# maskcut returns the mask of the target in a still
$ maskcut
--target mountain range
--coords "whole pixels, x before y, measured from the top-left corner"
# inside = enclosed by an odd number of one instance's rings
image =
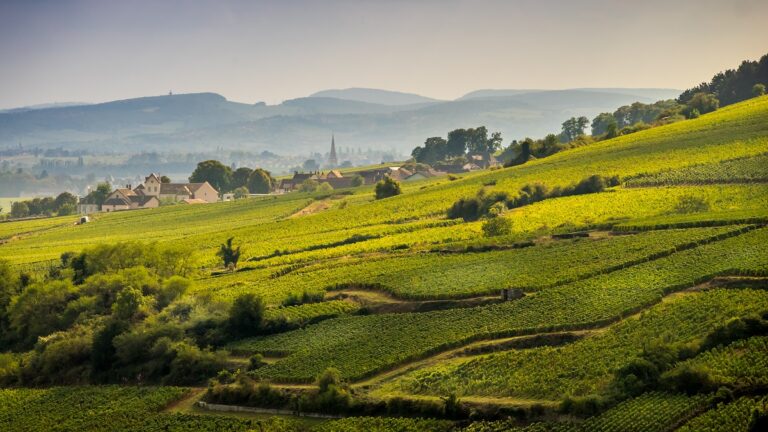
[[[637,101],[646,103],[676,97],[681,91],[673,89],[593,88],[557,90],[477,90],[449,102],[413,94],[373,89],[352,88],[317,92],[307,97],[288,100],[278,105],[236,103],[214,93],[197,93],[146,97],[94,104],[69,104],[23,108],[0,111],[0,148],[20,145],[30,147],[80,149],[103,151],[202,151],[217,147],[255,151],[266,150],[281,154],[303,154],[326,151],[331,133],[335,133],[337,145],[354,148],[394,149],[406,153],[430,136],[444,136],[451,129],[484,125],[490,130],[502,132],[506,142],[527,136],[536,137],[559,131],[561,122],[572,116],[594,116]]]

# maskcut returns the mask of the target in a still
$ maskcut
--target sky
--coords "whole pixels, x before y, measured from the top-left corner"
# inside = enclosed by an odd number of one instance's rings
[[[215,92],[235,101],[276,103],[331,88],[368,87],[416,93],[440,99],[452,99],[476,89],[550,89],[584,87],[646,87],[683,89],[709,79],[714,73],[768,53],[768,0],[645,0],[636,2],[597,0],[465,0],[325,0],[232,1],[128,0],[0,0],[0,108],[57,102],[98,102],[169,93]]]

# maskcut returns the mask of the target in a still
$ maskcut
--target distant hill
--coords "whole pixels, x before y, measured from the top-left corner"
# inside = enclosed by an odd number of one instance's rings
[[[532,91],[514,90],[485,90],[471,93],[455,101],[440,101],[403,93],[350,88],[333,93],[343,97],[315,96],[288,100],[278,105],[236,103],[214,93],[183,94],[146,97],[97,104],[0,112],[0,148],[18,145],[106,151],[199,151],[219,147],[258,151],[266,150],[282,154],[305,154],[318,151],[325,152],[331,131],[335,132],[338,146],[396,150],[407,153],[429,136],[445,136],[451,129],[484,125],[490,130],[502,132],[505,142],[527,136],[540,137],[560,130],[561,122],[572,116],[593,116],[636,101],[649,102],[673,96],[676,91],[659,89],[585,89]],[[381,95],[380,103],[349,99],[356,95]]]
[[[439,102],[438,100],[426,97],[416,94],[376,89],[360,88],[350,88],[346,89],[333,89],[321,91],[312,94],[310,97],[325,97],[386,105],[408,105]]]
[[[89,105],[89,103],[83,102],[56,102],[54,103],[48,103],[32,105],[27,106],[8,109],[0,109],[0,113],[29,111],[34,110],[54,108],[58,108],[76,106]]]
[[[636,88],[575,88],[577,89],[555,90],[525,89],[486,89],[478,90],[465,94],[456,100],[461,100],[481,98],[509,96],[514,96],[524,94],[530,94],[566,91],[573,90],[580,91],[630,95],[650,101],[654,101],[675,98],[681,93],[681,90],[674,89]]]

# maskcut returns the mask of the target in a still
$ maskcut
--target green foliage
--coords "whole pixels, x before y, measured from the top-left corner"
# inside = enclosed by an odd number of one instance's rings
[[[684,214],[699,213],[709,210],[710,206],[709,202],[705,198],[697,196],[686,195],[680,197],[675,207],[675,212],[680,214]]]
[[[265,305],[262,299],[256,295],[251,293],[245,293],[236,298],[229,310],[228,323],[228,329],[233,335],[242,337],[258,333],[263,324],[265,309]]]
[[[275,181],[270,172],[259,168],[257,168],[251,172],[248,178],[247,185],[248,190],[252,193],[261,194],[266,194],[271,191]]]
[[[712,94],[701,92],[693,95],[687,103],[687,108],[683,110],[687,117],[692,119],[695,118],[702,114],[706,114],[714,111],[719,108],[720,101]]]
[[[398,195],[402,193],[401,187],[399,182],[388,176],[386,176],[376,184],[375,189],[375,195],[376,199],[382,199],[392,197]]]
[[[511,234],[512,230],[513,223],[510,219],[503,217],[500,216],[491,218],[484,222],[482,228],[484,236],[489,237],[494,237],[507,235]]]
[[[240,199],[247,198],[250,192],[246,186],[241,186],[233,190],[234,199]]]
[[[712,94],[721,101],[723,106],[732,104],[749,99],[755,96],[754,87],[759,84],[768,84],[768,53],[756,61],[744,61],[735,69],[731,69],[715,74],[710,82],[706,82],[685,91],[679,96],[678,100],[682,103],[687,104],[698,94]]]
[[[189,181],[193,183],[199,183],[208,182],[212,186],[220,193],[228,192],[231,188],[232,178],[232,172],[231,168],[215,160],[208,160],[199,163],[189,178]]]
[[[755,98],[756,97],[762,96],[766,94],[766,85],[761,83],[757,83],[759,84],[755,84],[752,88],[752,94]]]
[[[235,268],[237,265],[241,255],[241,248],[239,245],[236,249],[233,245],[234,238],[230,236],[225,243],[221,244],[218,254],[218,256],[222,258],[225,267],[230,268]]]

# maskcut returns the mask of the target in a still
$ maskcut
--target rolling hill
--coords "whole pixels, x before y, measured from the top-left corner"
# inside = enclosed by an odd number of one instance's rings
[[[328,135],[334,130],[339,145],[364,148],[393,149],[406,153],[430,136],[443,136],[451,129],[485,125],[491,130],[501,131],[507,140],[529,136],[538,137],[559,130],[562,121],[572,116],[592,116],[636,101],[651,102],[659,93],[654,90],[613,89],[537,91],[486,97],[464,97],[455,101],[438,101],[413,95],[363,89],[319,92],[310,97],[294,99],[272,106],[231,102],[219,95],[210,93],[156,96],[89,105],[5,112],[0,113],[0,147],[17,145],[115,151],[130,149],[136,152],[151,150],[175,152],[202,151],[217,147],[291,154],[304,154],[315,151],[325,151]]]
[[[182,205],[94,215],[92,222],[75,226],[73,216],[2,223],[0,227],[0,271],[23,273],[27,284],[8,300],[8,335],[37,335],[0,354],[0,382],[14,387],[0,390],[0,429],[15,430],[18,423],[44,429],[60,425],[81,430],[211,430],[320,431],[381,430],[463,432],[512,431],[565,431],[746,430],[753,412],[764,413],[768,380],[767,314],[768,243],[768,96],[761,96],[686,120],[567,150],[514,167],[402,183],[402,194],[376,200],[369,185],[330,193],[295,193],[194,206]],[[458,198],[519,196],[538,184],[552,191],[597,175],[618,180],[614,186],[569,196],[554,196],[511,208],[478,221],[447,218],[446,211]],[[246,407],[231,410],[283,409],[284,418],[265,420],[245,412],[222,414],[199,402]],[[243,249],[237,269],[226,269],[216,253],[230,236]],[[485,225],[508,220],[507,232],[487,232]],[[515,289],[516,299],[500,299],[500,288]],[[251,308],[255,295],[265,303]],[[316,419],[290,416],[298,411]]]

